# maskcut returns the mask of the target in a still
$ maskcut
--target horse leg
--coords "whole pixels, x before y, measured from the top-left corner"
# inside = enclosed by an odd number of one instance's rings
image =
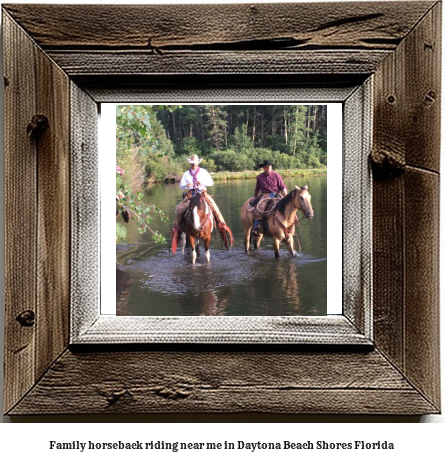
[[[184,233],[183,232],[181,236],[182,250],[182,254],[186,253],[185,252],[186,242],[187,238],[186,240],[186,234]]]
[[[254,242],[254,247],[255,249],[259,249],[260,248],[260,244],[264,236],[260,233],[257,237],[255,241]]]
[[[291,257],[295,257],[299,255],[294,249],[294,243],[293,236],[289,235],[289,237],[287,241],[286,242],[286,247]]]
[[[194,237],[190,236],[189,237],[189,241],[191,249],[192,261],[193,266],[196,262],[196,258],[195,243]]]
[[[251,225],[244,229],[244,235],[245,239],[244,241],[245,251],[249,251],[250,245],[250,239],[252,227]]]
[[[280,241],[279,239],[274,237],[273,240],[273,246],[275,254],[275,258],[279,258],[279,253]]]
[[[210,237],[209,237],[204,240],[205,256],[207,260],[207,262],[210,262],[210,253],[209,249],[210,241]]]

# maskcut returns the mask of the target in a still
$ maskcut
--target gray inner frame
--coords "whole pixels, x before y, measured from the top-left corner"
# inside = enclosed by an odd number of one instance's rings
[[[120,317],[100,314],[100,277],[99,250],[100,244],[97,128],[98,106],[73,83],[71,89],[71,141],[72,155],[71,180],[72,184],[71,211],[71,323],[70,344],[149,343],[197,343],[336,344],[372,345],[372,190],[370,169],[368,159],[372,142],[372,77],[357,87],[310,89],[284,88],[276,89],[243,89],[242,97],[235,99],[231,89],[189,91],[181,97],[177,90],[135,95],[134,99],[124,98],[135,103],[148,101],[177,103],[226,102],[240,101],[261,103],[324,102],[343,102],[343,314],[323,317],[230,317],[204,316],[192,317]]]

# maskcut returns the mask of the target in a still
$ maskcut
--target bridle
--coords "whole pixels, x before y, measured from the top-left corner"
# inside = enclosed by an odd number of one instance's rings
[[[199,239],[201,238],[201,233],[202,233],[204,228],[208,222],[212,213],[210,207],[208,212],[205,217],[204,222],[201,223],[199,228],[198,231],[196,238]],[[191,212],[192,210],[193,209],[188,210]],[[203,200],[204,202],[206,201],[204,200]],[[198,210],[199,212],[199,209]]]
[[[277,223],[285,234],[284,241],[288,241],[290,235],[291,236],[296,235],[295,227],[301,221],[296,214],[295,218],[291,226],[288,228],[284,225],[276,215],[276,208],[273,217],[273,222],[277,221]],[[303,210],[301,200],[299,197],[299,201],[301,209]],[[300,190],[306,190],[305,186]],[[297,239],[298,241],[298,237],[297,235]]]

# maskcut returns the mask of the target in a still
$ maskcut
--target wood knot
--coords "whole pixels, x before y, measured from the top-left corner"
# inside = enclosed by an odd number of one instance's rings
[[[383,148],[372,151],[370,158],[373,171],[374,175],[379,177],[386,176],[391,176],[403,174],[405,170],[406,164],[405,160],[404,153],[393,149],[391,150]]]
[[[34,115],[31,120],[27,127],[27,133],[30,137],[36,141],[40,139],[43,134],[49,126],[49,122],[48,118],[44,115]]]
[[[4,86],[7,87],[10,83],[9,79],[5,76],[4,77]]]
[[[186,389],[182,389],[175,387],[163,387],[155,389],[155,394],[166,399],[169,399],[174,400],[186,398],[190,396],[191,392],[190,391]]]
[[[105,397],[110,406],[115,404],[123,397],[128,393],[126,390],[121,390],[123,391],[117,391],[109,393]]]
[[[22,326],[29,327],[33,326],[35,322],[35,314],[32,310],[28,310],[19,314],[16,318],[16,319]]]
[[[434,103],[436,99],[436,92],[433,90],[429,90],[425,96],[424,101],[426,105],[430,105]]]
[[[124,398],[131,397],[131,393],[127,389],[123,388],[119,388],[115,389],[107,386],[103,387],[99,386],[101,387],[96,387],[96,391],[102,396],[104,397],[110,407],[111,406],[117,404],[120,400]]]
[[[431,43],[425,42],[424,45],[424,50],[432,50],[434,49],[434,45]]]

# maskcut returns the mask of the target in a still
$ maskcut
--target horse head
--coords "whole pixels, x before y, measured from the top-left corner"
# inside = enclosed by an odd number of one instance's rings
[[[314,214],[313,209],[311,203],[311,196],[308,190],[308,186],[306,185],[300,189],[298,186],[295,186],[295,207],[299,209],[304,213],[305,217],[309,219],[313,218]]]
[[[201,225],[204,223],[206,215],[208,214],[209,208],[206,201],[205,202],[205,198],[206,192],[196,193],[196,195],[191,198],[189,205],[189,210],[191,214],[191,221],[195,230],[201,229]]]

